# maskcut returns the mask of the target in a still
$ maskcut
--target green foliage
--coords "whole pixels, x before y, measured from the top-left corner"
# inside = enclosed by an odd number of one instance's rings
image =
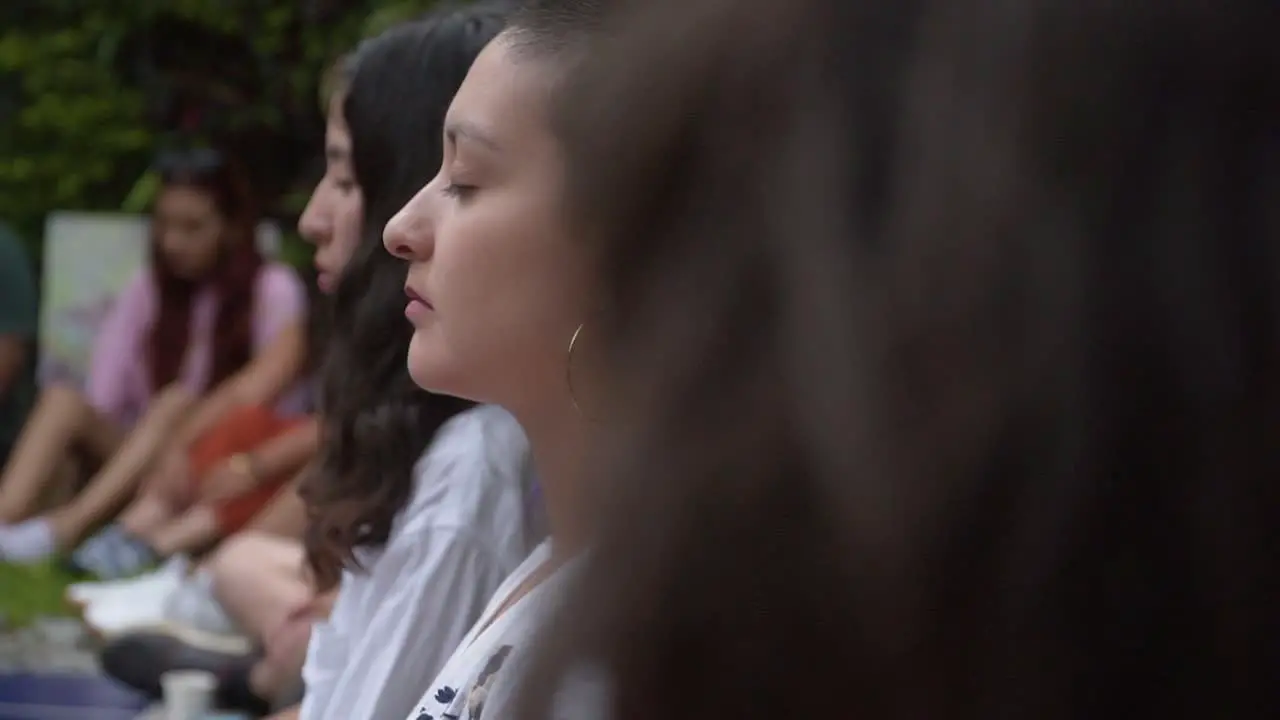
[[[151,201],[156,180],[145,172],[157,144],[170,128],[162,127],[148,111],[155,105],[155,89],[121,71],[122,59],[128,45],[161,18],[179,19],[248,42],[262,78],[261,91],[251,98],[239,97],[216,81],[224,58],[207,57],[199,91],[228,97],[224,132],[265,132],[283,143],[298,142],[296,127],[303,112],[318,116],[317,85],[326,66],[368,32],[429,8],[432,0],[47,0],[11,5],[0,12],[0,136],[0,215],[30,239],[40,236],[46,214],[59,209],[140,211]],[[298,211],[296,191],[282,193],[276,211]],[[300,168],[285,168],[301,182]],[[311,9],[319,7],[327,11],[319,18]]]
[[[5,589],[0,595],[0,621],[10,628],[21,628],[41,617],[71,615],[71,609],[64,599],[66,587],[76,580],[54,562],[37,565],[11,565],[0,561],[0,587]]]
[[[114,32],[88,15],[81,27],[36,34],[23,34],[20,27],[9,26],[0,36],[0,76],[8,76],[9,106],[17,109],[7,114],[0,129],[0,214],[28,233],[50,209],[71,207],[98,209],[112,206],[101,190],[118,178],[121,160],[146,152],[152,136],[142,121],[143,103],[136,90],[121,86],[101,57]]]

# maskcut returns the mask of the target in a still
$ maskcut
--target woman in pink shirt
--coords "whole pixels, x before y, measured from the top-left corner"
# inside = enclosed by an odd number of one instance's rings
[[[277,337],[305,322],[306,288],[288,266],[264,261],[254,247],[254,231],[258,220],[248,189],[224,157],[210,149],[164,155],[156,167],[164,181],[154,208],[151,226],[151,263],[120,293],[96,338],[88,381],[84,391],[60,384],[45,388],[0,477],[0,558],[19,560],[47,554],[50,547],[73,541],[120,501],[180,425],[197,397],[231,377]],[[41,522],[21,522],[37,511],[41,497],[57,485],[65,457],[78,450],[101,468],[88,490]]]

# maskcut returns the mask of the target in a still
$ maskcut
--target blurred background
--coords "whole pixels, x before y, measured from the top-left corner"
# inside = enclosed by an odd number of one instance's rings
[[[431,7],[433,0],[8,0],[0,5],[0,217],[23,241],[38,268],[43,260],[43,243],[49,214],[64,210],[144,213],[153,195],[156,182],[146,169],[165,144],[212,143],[246,159],[259,200],[285,231],[284,255],[298,262],[299,245],[290,241],[293,223],[304,204],[320,166],[323,125],[317,91],[326,66],[358,39]]]
[[[0,281],[12,284],[23,273],[32,278],[39,316],[34,369],[42,380],[83,378],[93,334],[115,295],[146,259],[146,215],[159,186],[152,164],[167,148],[213,147],[241,161],[266,220],[259,233],[260,248],[308,273],[309,250],[296,236],[295,223],[323,169],[324,121],[319,99],[324,73],[337,57],[363,38],[432,7],[433,0],[6,0],[0,3],[0,243],[23,252],[0,252]],[[81,708],[77,717],[115,717],[111,692],[61,684],[67,675],[93,676],[92,654],[61,600],[61,581],[0,564],[0,718],[62,717],[64,700]]]

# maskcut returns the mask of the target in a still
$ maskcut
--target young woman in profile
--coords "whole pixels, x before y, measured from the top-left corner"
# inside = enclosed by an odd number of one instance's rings
[[[479,55],[453,101],[443,124],[443,158],[439,171],[388,224],[383,237],[388,252],[409,262],[406,315],[414,330],[407,354],[410,376],[424,389],[502,406],[513,413],[527,432],[548,516],[550,537],[504,582],[432,683],[416,688],[421,698],[405,717],[505,717],[505,696],[498,691],[511,658],[520,654],[593,534],[583,464],[602,408],[595,384],[592,252],[574,234],[563,211],[563,151],[552,113],[554,96],[564,76],[580,62],[597,13],[596,3],[575,1],[531,5],[513,14],[506,29]]]
[[[155,692],[159,672],[187,664],[218,671],[226,703],[261,707],[291,669],[296,673],[306,647],[304,718],[396,718],[414,709],[420,687],[429,681],[461,640],[498,584],[521,562],[543,534],[525,437],[515,419],[502,409],[422,392],[409,378],[404,361],[412,331],[393,308],[402,307],[406,265],[381,249],[381,232],[386,220],[422,186],[440,162],[444,111],[475,56],[502,27],[505,3],[478,3],[464,8],[437,11],[366,42],[342,66],[329,106],[326,173],[300,224],[325,254],[333,242],[358,237],[354,253],[338,279],[328,357],[322,371],[323,454],[301,489],[312,514],[306,552],[315,582],[309,586],[297,572],[304,549],[277,539],[249,534],[232,540],[213,562],[215,589],[227,608],[265,642],[266,657],[230,661],[194,653],[170,639],[141,634],[119,640],[103,658],[109,672],[131,684]],[[138,658],[164,656],[142,668]]]
[[[165,154],[156,164],[163,183],[151,217],[151,263],[120,294],[96,339],[87,386],[84,393],[61,384],[45,388],[0,477],[0,560],[34,561],[74,542],[122,501],[183,423],[192,420],[191,410],[202,393],[233,376],[276,339],[301,322],[305,309],[305,290],[294,273],[283,265],[263,261],[253,244],[257,219],[248,189],[227,159],[212,149]],[[27,519],[37,508],[37,500],[59,474],[61,461],[72,451],[82,451],[103,465],[82,493],[44,518]]]
[[[465,635],[496,588],[545,535],[526,436],[514,417],[497,405],[479,405],[445,420],[471,402],[419,390],[404,366],[412,332],[390,308],[403,304],[406,264],[387,255],[379,243],[387,220],[427,181],[443,155],[443,115],[476,57],[502,27],[508,4],[484,1],[465,8],[437,10],[422,21],[393,30],[355,53],[344,103],[331,111],[348,123],[354,172],[366,201],[364,243],[339,288],[334,349],[325,368],[325,451],[303,491],[311,512],[307,556],[321,592],[341,583],[331,615],[313,628],[303,677],[309,692],[301,710],[303,719],[355,720],[402,716],[414,708],[417,687],[434,676]],[[385,113],[391,104],[398,109],[392,121]],[[367,381],[366,388],[351,385],[354,377]],[[404,451],[427,447],[417,458]]]
[[[1080,719],[1280,717],[1280,561],[1280,134],[1280,7],[1269,0],[1232,3],[924,0],[643,1],[615,24],[562,97],[568,216],[582,224],[581,244],[599,252],[601,323],[589,327],[609,365],[604,471],[593,478],[596,543],[543,646],[548,660],[532,674],[531,712],[486,717],[639,718]],[[528,207],[513,190],[506,117],[474,114],[469,79],[449,119],[488,131],[501,151],[460,139],[441,179],[456,186],[456,200],[432,196],[432,234],[395,222],[387,238],[421,253],[410,282],[431,306],[417,311],[416,376],[445,387],[443,368],[486,367],[470,354],[490,316],[457,325],[449,290],[529,287],[544,266],[528,258],[514,281],[485,286],[461,264],[499,242],[535,243],[500,222]],[[585,663],[608,679],[607,705],[548,704],[567,674]],[[554,516],[558,474],[544,476]],[[537,454],[542,427],[527,421]]]

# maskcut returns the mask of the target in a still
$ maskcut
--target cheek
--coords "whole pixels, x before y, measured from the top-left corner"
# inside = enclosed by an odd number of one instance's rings
[[[220,226],[212,226],[204,229],[200,234],[199,243],[200,253],[203,259],[211,261],[218,255],[222,239],[222,232]]]
[[[438,317],[437,340],[447,345],[459,371],[475,375],[477,383],[494,384],[518,375],[526,382],[549,382],[561,375],[569,336],[580,320],[571,255],[562,230],[553,219],[525,203],[512,203],[504,207],[496,204],[483,213],[458,211],[439,226],[429,279]]]
[[[362,240],[362,208],[360,202],[355,200],[348,200],[335,208],[333,219],[333,233],[330,244],[323,249],[326,257],[326,263],[337,269],[345,266]]]
[[[217,227],[203,226],[186,232],[172,232],[167,235],[162,244],[163,251],[170,261],[185,271],[193,273],[204,271],[215,261],[220,250],[221,234]]]

